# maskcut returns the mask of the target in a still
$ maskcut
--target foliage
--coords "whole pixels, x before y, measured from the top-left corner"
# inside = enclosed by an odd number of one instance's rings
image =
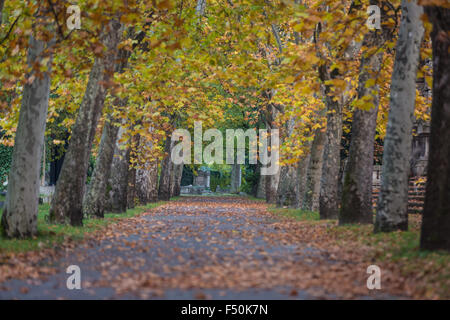
[[[5,189],[4,183],[7,179],[8,174],[12,159],[12,156],[13,148],[8,146],[0,145],[0,191]]]

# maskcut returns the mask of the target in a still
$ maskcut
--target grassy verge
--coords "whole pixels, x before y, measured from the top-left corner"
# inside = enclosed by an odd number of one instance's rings
[[[290,218],[301,221],[319,221],[320,217],[319,218],[319,213],[315,212],[307,211],[299,209],[293,209],[277,208],[273,206],[269,208],[269,211],[277,215]]]
[[[405,279],[409,279],[420,287],[424,296],[435,297],[446,299],[450,299],[450,259],[450,252],[443,251],[431,252],[420,249],[421,215],[409,215],[409,230],[405,232],[382,233],[374,234],[372,225],[356,225],[338,226],[337,223],[323,222],[327,227],[326,236],[331,243],[336,244],[343,248],[349,243],[356,244],[365,250],[365,256],[372,261],[388,265],[399,272]],[[292,209],[278,209],[272,207],[268,210],[277,215],[304,222],[313,226],[321,223],[318,213]]]
[[[120,214],[106,213],[104,219],[84,219],[84,227],[74,227],[66,225],[51,224],[47,222],[47,218],[49,210],[49,204],[44,204],[39,206],[38,221],[38,236],[33,238],[20,240],[16,239],[8,239],[0,235],[0,253],[33,251],[54,246],[61,243],[69,238],[73,240],[81,240],[88,234],[98,230],[107,225],[128,218],[133,217],[159,206],[166,202],[158,202],[149,204],[145,206],[139,206],[133,209],[129,209],[126,213]]]

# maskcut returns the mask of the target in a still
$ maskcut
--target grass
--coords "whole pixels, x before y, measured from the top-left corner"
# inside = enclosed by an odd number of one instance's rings
[[[159,206],[166,202],[158,202],[149,204],[145,206],[138,206],[133,209],[129,209],[126,213],[120,214],[106,213],[104,219],[97,219],[93,218],[85,219],[83,227],[75,227],[67,225],[51,224],[47,222],[47,218],[49,210],[49,204],[39,205],[38,222],[38,236],[30,239],[9,239],[0,235],[0,253],[33,251],[54,246],[62,243],[69,238],[76,241],[81,240],[88,234],[98,230],[109,224],[118,222],[122,219],[133,217]]]
[[[450,264],[450,252],[444,251],[429,251],[420,249],[420,230],[421,224],[419,215],[410,215],[409,219],[410,223],[409,231],[400,232],[384,233],[373,234],[373,226],[364,226],[356,225],[336,227],[334,231],[339,239],[346,241],[353,236],[359,242],[370,247],[373,258],[378,261],[394,263],[400,268],[402,275],[406,277],[411,276],[423,279],[426,284],[424,290],[431,291],[437,291],[440,297],[446,299],[450,299],[450,271],[448,267]]]
[[[440,298],[450,299],[450,270],[448,267],[450,264],[450,252],[444,251],[439,251],[433,252],[420,249],[421,215],[409,215],[409,230],[404,232],[380,233],[374,234],[373,229],[373,225],[354,225],[338,226],[336,222],[331,224],[327,220],[327,233],[332,241],[345,247],[348,242],[356,243],[367,249],[368,258],[374,261],[385,262],[396,265],[401,274],[406,277],[415,279],[419,282],[426,292],[432,292],[437,293]],[[300,221],[313,224],[318,223],[320,218],[318,213],[294,209],[282,209],[270,207],[269,211],[282,216]]]
[[[320,219],[319,213],[298,209],[277,208],[273,206],[269,208],[269,211],[277,215],[295,219],[295,220],[304,221],[319,221]]]

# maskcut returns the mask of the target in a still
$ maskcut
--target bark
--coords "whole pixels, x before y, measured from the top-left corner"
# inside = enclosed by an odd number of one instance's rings
[[[184,166],[183,164],[179,165],[175,165],[173,171],[173,178],[171,184],[171,196],[176,197],[180,196],[181,192],[181,184],[182,174]]]
[[[267,176],[265,177],[266,187],[265,185],[266,197],[266,202],[272,204],[276,204],[277,198],[277,191],[279,183],[280,176],[281,170],[278,170],[277,174]],[[272,130],[279,129],[275,126],[274,122],[279,112],[273,105],[269,105],[268,114],[268,118],[266,122],[266,126],[268,130],[269,135],[267,140],[268,142],[268,146],[272,146],[271,139]]]
[[[295,208],[298,206],[299,196],[299,187],[297,171],[297,165],[286,165],[281,168],[279,183],[277,193],[277,202],[276,200],[277,207],[286,207]]]
[[[269,176],[266,176],[266,199],[267,203],[274,204],[276,203],[277,197],[277,189],[279,184],[280,176],[280,171],[282,170],[279,170],[278,174],[273,175]]]
[[[148,190],[149,194],[148,202],[157,202],[158,200],[158,163],[155,159],[155,162],[150,165],[150,170],[149,168],[150,174],[150,178]],[[181,180],[180,183],[181,185]]]
[[[107,199],[107,187],[111,172],[111,166],[114,154],[115,144],[119,130],[118,120],[114,118],[112,114],[109,114],[103,128],[97,159],[92,177],[83,201],[83,210],[84,214],[100,218],[104,217],[105,206]],[[116,65],[116,72],[123,73],[128,64],[128,60],[130,55],[129,51],[124,50],[120,50],[118,54],[119,61]],[[119,100],[118,105],[123,108],[126,104],[126,100]]]
[[[141,139],[141,134],[137,134],[131,137],[131,144],[128,151],[129,157],[127,165],[128,171],[128,176],[127,199],[127,208],[130,209],[136,208],[135,207],[137,199],[136,190],[136,178],[137,170],[135,164],[138,157],[136,150],[138,150]],[[137,123],[140,124],[140,122]]]
[[[321,182],[319,205],[321,219],[337,219],[339,210],[340,203],[338,193],[340,162],[340,153],[342,134],[342,112],[343,106],[341,100],[335,101],[333,96],[330,96],[330,87],[326,86],[325,90],[327,111],[327,127],[326,131]]]
[[[4,4],[4,0],[0,0],[0,26],[2,23],[2,15]]]
[[[128,179],[127,200],[127,209],[131,209],[135,208],[136,200],[136,168],[129,165],[128,166]]]
[[[294,208],[298,207],[299,203],[299,184],[298,167],[299,163],[283,165],[281,168],[279,183],[277,190],[277,199],[276,203],[278,207],[287,207]],[[293,133],[295,123],[295,119],[290,119],[285,126],[286,130],[286,135],[290,137]]]
[[[109,210],[116,213],[124,213],[127,211],[128,203],[128,186],[129,182],[128,178],[129,170],[129,156],[130,158],[129,149],[126,145],[128,141],[122,141],[126,130],[122,125],[119,129],[118,137],[115,145],[115,149],[111,169],[111,176],[109,180],[109,186],[110,190],[109,195]]]
[[[424,30],[420,19],[424,9],[415,2],[404,0],[401,5],[403,13],[399,33],[391,85],[390,110],[384,146],[382,177],[379,200],[377,206],[377,212],[375,228],[375,232],[388,232],[408,229],[408,179],[412,146],[412,132],[414,121],[414,115],[416,91],[416,79],[419,62],[419,53]]]
[[[61,171],[53,199],[50,211],[50,219],[55,222],[62,223],[70,222],[71,225],[77,226],[82,225],[83,215],[83,199],[87,174],[89,159],[93,141],[98,121],[102,112],[107,90],[106,85],[110,80],[113,70],[117,53],[117,46],[120,41],[121,30],[120,25],[117,21],[112,21],[103,37],[103,42],[107,50],[102,57],[96,58],[91,72],[83,100],[79,109],[75,125],[74,125],[68,149]]]
[[[381,70],[383,60],[384,52],[378,52],[368,57],[364,56],[361,59],[358,92],[358,100],[371,95],[373,105],[369,110],[365,110],[358,108],[354,111],[352,125],[352,135],[348,160],[344,174],[344,184],[342,190],[342,204],[339,216],[339,224],[346,224],[358,223],[363,224],[373,224],[372,195],[372,182],[374,159],[374,147],[377,119],[379,107],[379,86],[366,86],[367,81],[377,76]],[[371,31],[365,35],[363,46],[370,48],[380,48],[387,39],[383,36],[386,32]]]
[[[320,180],[322,172],[323,160],[324,147],[325,141],[325,131],[322,129],[318,129],[316,132],[313,143],[311,149],[310,160],[308,166],[306,182],[306,189],[304,193],[302,207],[304,210],[315,211],[319,211]]]
[[[265,199],[266,197],[266,176],[260,175],[259,179],[258,184],[256,195],[257,198],[261,199]]]
[[[93,174],[86,194],[84,198],[83,210],[85,215],[94,216],[100,218],[104,218],[104,214],[107,197],[107,188],[108,182],[111,172],[111,164],[113,160],[115,147],[115,142],[117,138],[119,127],[114,121],[113,117],[108,117],[104,126],[97,159]]]
[[[240,165],[236,163],[232,165],[231,176],[231,188],[230,192],[233,194],[235,194],[239,193],[241,185],[241,180],[242,176],[241,165]],[[237,162],[237,158],[236,157],[235,162]]]
[[[138,199],[141,205],[144,205],[150,202],[156,202],[158,197],[157,183],[158,177],[158,166],[157,161],[155,158],[154,160],[146,161],[142,166],[142,167],[137,169],[136,176],[136,194]],[[152,150],[152,144],[148,142],[148,150]]]
[[[37,235],[37,222],[40,178],[40,170],[46,123],[50,89],[51,55],[48,64],[48,71],[37,75],[34,70],[28,76],[29,81],[25,84],[17,128],[10,172],[9,171],[7,197],[2,218],[2,229],[7,237],[25,238]],[[45,55],[46,43],[31,36],[29,43],[27,62],[30,67],[37,62],[41,62]],[[35,77],[33,82],[31,77]]]
[[[450,146],[449,142],[450,136],[450,24],[450,9],[445,9],[441,7],[426,7],[426,12],[433,24],[432,40],[433,44],[433,91],[432,114],[428,176],[421,237],[421,249],[436,250],[440,249],[450,251]]]
[[[146,205],[149,201],[149,193],[148,189],[150,182],[150,171],[142,168],[138,168],[136,174],[136,194],[139,201],[140,205]]]
[[[300,195],[304,195],[306,191],[307,185],[308,163],[309,165],[310,160],[310,156],[311,156],[309,151],[311,146],[309,145],[306,147],[308,148],[308,152],[304,159],[301,160],[298,167],[297,171],[297,175],[298,189],[299,189],[298,194],[297,204],[296,207],[298,208],[302,208],[303,206],[303,197]]]
[[[166,136],[165,146],[164,150],[166,155],[163,160],[161,166],[161,171],[159,183],[158,199],[164,201],[169,201],[171,196],[171,190],[170,186],[171,178],[171,173],[173,165],[171,158],[172,141],[170,136]]]

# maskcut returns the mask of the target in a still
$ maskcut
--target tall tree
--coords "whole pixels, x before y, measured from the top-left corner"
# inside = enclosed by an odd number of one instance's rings
[[[171,183],[171,172],[173,169],[173,163],[171,159],[171,152],[173,144],[170,135],[167,135],[165,142],[164,147],[165,156],[161,164],[161,170],[159,184],[158,195],[158,199],[161,200],[166,201],[170,200],[171,194],[170,181]]]
[[[372,195],[372,180],[374,160],[374,146],[379,105],[379,91],[378,78],[383,64],[384,50],[380,50],[391,35],[391,30],[383,23],[380,30],[374,29],[366,34],[363,41],[363,47],[368,48],[363,53],[360,64],[360,69],[357,102],[364,102],[362,106],[357,105],[353,114],[351,143],[349,155],[344,176],[344,182],[339,220],[340,224],[360,223],[367,224],[373,224]],[[381,6],[383,21],[387,19],[386,9],[388,4],[384,1],[371,0],[370,4]]]
[[[174,163],[173,168],[171,175],[171,185],[170,183],[171,189],[171,196],[174,197],[180,196],[181,190],[181,181],[184,164],[180,164],[176,165]]]
[[[112,212],[119,213],[123,213],[127,211],[128,203],[128,195],[129,177],[128,179],[129,170],[130,150],[128,147],[128,142],[124,137],[126,130],[125,126],[123,124],[119,129],[118,137],[115,143],[115,149],[113,159],[111,166],[111,175],[108,183],[109,185],[109,208]]]
[[[276,204],[277,198],[277,191],[279,183],[280,175],[281,170],[277,170],[277,173],[265,177],[266,187],[265,185],[266,197],[266,202],[272,204]],[[268,143],[268,147],[272,145],[272,138],[271,138],[273,131],[278,129],[275,123],[275,119],[278,117],[279,111],[276,107],[269,103],[266,122],[266,126],[268,130],[268,135],[267,139]],[[271,147],[269,153],[271,155],[274,151]],[[276,152],[280,152],[277,149]]]
[[[102,33],[101,38],[105,51],[102,56],[96,58],[90,74],[89,79],[83,100],[79,109],[77,117],[72,133],[68,149],[61,171],[53,199],[50,211],[50,219],[55,222],[60,223],[69,223],[76,226],[82,225],[83,215],[83,211],[82,206],[89,160],[93,141],[98,121],[101,115],[107,91],[107,87],[111,81],[111,77],[114,71],[115,61],[117,54],[117,48],[121,38],[122,29],[120,23],[116,20],[112,20],[106,26]]]
[[[432,37],[433,45],[433,93],[430,150],[428,173],[421,239],[421,248],[431,250],[442,249],[450,251],[450,126],[450,12],[450,7],[447,3],[447,8],[435,6],[426,7],[426,12],[433,25]]]
[[[117,137],[119,129],[119,125],[114,122],[114,116],[108,116],[104,125],[100,144],[95,166],[88,189],[84,197],[83,206],[83,210],[86,215],[93,216],[100,218],[104,218],[105,204],[107,199],[106,194],[107,186],[111,171],[111,166],[115,149],[115,141]]]
[[[241,165],[237,163],[237,159],[235,156],[235,162],[232,166],[231,171],[231,188],[230,192],[234,194],[235,194],[239,193],[241,185],[242,173]]]
[[[303,198],[302,208],[306,210],[315,211],[319,210],[320,182],[322,170],[323,162],[323,158],[325,139],[325,130],[321,129],[317,129],[314,138],[311,149],[310,157],[307,172],[306,187]]]
[[[279,183],[277,190],[277,201],[276,203],[278,207],[289,207],[294,208],[298,207],[299,201],[299,176],[297,175],[299,162],[292,164],[288,164],[281,167]],[[295,124],[295,119],[290,119],[286,123],[285,127],[286,131],[286,137],[292,136]]]
[[[141,145],[139,151],[139,155],[142,155],[144,161],[139,161],[140,165],[137,169],[136,176],[136,193],[138,198],[141,205],[144,205],[150,202],[156,202],[158,198],[158,191],[157,187],[158,183],[158,162],[156,156],[149,159],[144,155],[150,152],[154,153],[154,141],[149,141],[145,142],[141,141]],[[150,128],[149,132],[153,132],[153,128]]]
[[[390,90],[390,109],[384,147],[381,189],[377,209],[375,232],[388,232],[408,229],[408,192],[411,151],[415,104],[417,71],[419,63],[419,56],[424,30],[421,20],[423,9],[416,1],[403,0],[402,5],[402,18],[397,43],[395,61]]]
[[[333,96],[331,86],[327,85],[325,87],[327,114],[327,127],[326,131],[321,182],[319,205],[321,219],[337,219],[340,205],[338,191],[340,163],[340,153],[342,136],[343,106],[341,99]],[[322,81],[326,81],[330,76],[326,70],[322,70],[321,74]],[[334,77],[332,73],[331,77]]]
[[[105,122],[99,147],[98,155],[96,159],[95,167],[86,194],[84,195],[83,206],[84,214],[103,218],[105,209],[107,183],[110,177],[111,167],[115,149],[115,144],[119,130],[119,124],[113,113],[109,113]],[[118,54],[118,60],[116,64],[116,72],[123,73],[128,63],[128,59],[130,55],[129,51],[121,49]],[[126,104],[126,99],[117,99],[117,103],[122,109]]]
[[[52,49],[48,50],[50,43],[39,39],[36,34],[32,34],[29,41],[27,60],[28,65],[31,70],[26,77],[15,140],[11,168],[9,174],[6,204],[1,223],[4,233],[9,237],[25,238],[37,235],[37,223],[41,160],[43,148],[51,80]]]

